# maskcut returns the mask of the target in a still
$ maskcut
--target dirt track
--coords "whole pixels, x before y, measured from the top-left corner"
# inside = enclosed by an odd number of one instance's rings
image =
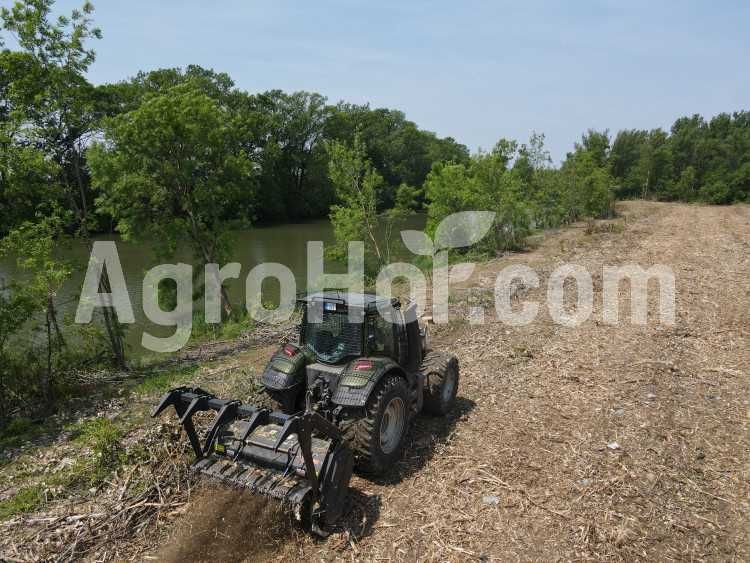
[[[469,290],[457,289],[451,306],[454,317],[464,317],[468,302],[493,307],[491,291],[498,272],[508,264],[528,264],[540,275],[540,288],[525,292],[518,299],[544,303],[548,274],[563,262],[584,266],[594,277],[594,315],[575,329],[562,327],[541,314],[530,326],[515,328],[491,321],[480,327],[458,320],[433,331],[433,347],[450,349],[459,356],[462,377],[456,410],[446,419],[419,417],[403,459],[388,478],[378,482],[353,478],[349,511],[340,527],[324,542],[306,536],[261,503],[206,489],[188,492],[186,444],[165,438],[162,429],[177,423],[163,418],[161,426],[144,416],[156,397],[131,397],[120,400],[120,419],[134,421],[127,442],[146,445],[153,461],[138,466],[139,475],[157,474],[147,494],[130,491],[131,467],[91,495],[74,493],[49,505],[41,513],[22,515],[0,526],[0,560],[9,553],[13,561],[47,559],[134,560],[212,561],[371,560],[750,560],[750,218],[750,206],[714,207],[629,202],[619,206],[624,218],[587,229],[582,224],[548,235],[536,250],[498,259],[478,267]],[[676,325],[660,326],[651,306],[648,326],[630,325],[628,307],[620,308],[622,322],[614,327],[601,322],[602,266],[634,263],[644,267],[662,263],[673,268],[677,282]],[[273,346],[257,346],[204,366],[194,381],[221,395],[247,399],[256,389],[248,373],[258,373]],[[75,451],[61,436],[54,447],[29,453],[16,473],[32,466],[43,475]],[[166,457],[169,444],[184,451],[160,467],[154,460]],[[111,512],[132,516],[107,521]],[[624,304],[629,288],[621,286]]]
[[[448,423],[422,418],[412,433],[412,447],[390,481],[378,484],[355,478],[354,506],[349,518],[352,534],[337,534],[324,543],[294,540],[278,557],[446,560],[487,559],[510,560],[630,559],[749,560],[750,412],[750,207],[709,207],[631,203],[622,206],[628,223],[624,231],[587,235],[573,229],[548,238],[538,250],[487,264],[477,276],[485,285],[494,283],[495,273],[510,262],[528,263],[540,273],[542,287],[523,298],[542,301],[546,275],[562,261],[583,265],[594,274],[595,307],[592,319],[576,328],[564,328],[543,317],[526,328],[511,328],[495,323],[477,327],[458,323],[439,331],[436,344],[454,350],[460,358],[462,378],[458,411]],[[647,326],[601,324],[601,266],[628,263],[669,265],[676,273],[678,296],[676,325],[662,328],[651,315]]]

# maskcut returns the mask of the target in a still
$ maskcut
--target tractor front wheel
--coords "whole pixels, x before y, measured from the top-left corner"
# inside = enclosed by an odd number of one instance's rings
[[[343,434],[355,454],[357,469],[363,473],[378,475],[385,473],[400,457],[409,424],[409,391],[405,380],[398,376],[385,376],[374,389],[367,402],[364,415],[358,417],[353,413],[340,424]]]
[[[421,366],[421,370],[425,377],[424,398],[424,411],[432,415],[445,416],[451,409],[455,401],[459,382],[459,371],[457,358],[451,354],[433,351],[429,351],[425,356]]]

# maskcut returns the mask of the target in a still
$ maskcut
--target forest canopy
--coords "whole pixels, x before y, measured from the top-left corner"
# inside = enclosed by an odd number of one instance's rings
[[[588,192],[610,190],[616,197],[695,201],[723,204],[748,200],[750,191],[750,114],[743,111],[706,119],[697,115],[678,119],[668,132],[661,129],[587,132],[557,168],[543,155],[543,135],[534,134],[528,144],[502,140],[490,153],[471,156],[465,144],[420,128],[400,111],[341,102],[332,103],[319,93],[272,90],[253,94],[237,88],[228,74],[197,66],[149,70],[112,84],[92,85],[85,75],[95,59],[94,43],[103,35],[93,24],[93,6],[88,2],[69,16],[52,19],[52,0],[24,1],[2,10],[2,48],[0,59],[0,228],[3,232],[55,210],[69,211],[68,232],[111,232],[125,226],[112,203],[113,177],[90,163],[91,155],[126,150],[116,137],[129,121],[132,135],[148,138],[157,129],[176,143],[181,135],[190,136],[206,113],[191,111],[188,104],[199,94],[221,114],[223,137],[231,137],[232,146],[223,147],[244,162],[245,174],[232,180],[232,199],[221,214],[221,221],[240,227],[251,223],[291,221],[327,216],[339,200],[330,176],[331,146],[353,146],[356,136],[364,148],[366,159],[383,180],[376,202],[378,213],[394,207],[400,185],[413,188],[419,208],[434,204],[425,183],[429,175],[456,174],[461,166],[472,176],[484,165],[513,169],[513,175],[492,181],[517,185],[499,193],[487,192],[493,207],[530,199],[536,211],[553,206],[573,184]],[[556,216],[606,212],[606,198],[596,204],[577,201],[575,209],[547,209]],[[142,108],[166,106],[176,109],[149,122]],[[119,182],[134,181],[132,168]],[[549,223],[546,217],[537,217],[537,224]]]

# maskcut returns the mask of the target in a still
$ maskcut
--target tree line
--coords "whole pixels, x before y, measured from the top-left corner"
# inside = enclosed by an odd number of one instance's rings
[[[133,135],[154,147],[149,153],[137,155],[166,161],[197,156],[204,149],[213,149],[212,157],[231,153],[237,170],[231,171],[231,202],[222,207],[222,220],[241,226],[248,223],[289,221],[326,216],[336,197],[328,173],[328,142],[335,141],[351,143],[358,132],[367,148],[368,155],[390,188],[404,183],[420,186],[435,160],[468,160],[468,149],[451,138],[441,138],[410,121],[399,111],[346,103],[330,104],[321,94],[306,92],[287,93],[277,90],[251,94],[236,88],[229,75],[196,66],[145,71],[118,83],[93,86],[84,75],[94,59],[94,51],[85,44],[101,35],[91,22],[92,7],[89,3],[69,17],[50,22],[51,0],[30,1],[2,10],[3,29],[17,39],[18,49],[0,52],[0,142],[3,148],[1,229],[6,232],[39,213],[59,208],[71,211],[68,229],[85,233],[118,231],[120,215],[109,205],[110,177],[92,156],[92,148],[119,149],[133,155],[134,148],[121,146],[125,135]],[[379,209],[392,207],[395,192],[391,188],[382,192]],[[221,148],[203,145],[217,141]]]
[[[85,75],[96,57],[91,44],[103,36],[93,21],[93,6],[87,2],[67,16],[52,17],[53,0],[21,0],[0,12],[0,255],[15,261],[28,282],[0,289],[0,420],[35,397],[52,405],[68,371],[91,365],[91,358],[112,358],[121,368],[126,366],[121,328],[112,311],[103,311],[100,327],[75,327],[58,318],[57,294],[73,267],[55,251],[72,237],[86,238],[95,233],[119,233],[124,239],[146,241],[167,259],[180,244],[191,246],[198,266],[225,261],[234,231],[252,224],[330,217],[336,239],[331,255],[343,258],[348,240],[365,240],[368,254],[377,265],[389,261],[389,249],[374,235],[376,225],[416,211],[426,211],[428,232],[452,212],[480,209],[496,211],[494,233],[481,243],[483,252],[519,249],[533,230],[561,225],[585,217],[606,217],[613,213],[615,199],[633,197],[718,203],[750,201],[750,113],[721,114],[707,121],[699,116],[678,119],[670,130],[627,130],[614,134],[588,130],[560,165],[554,165],[544,145],[544,135],[534,133],[526,143],[502,138],[490,151],[471,154],[464,144],[420,128],[400,111],[341,102],[333,104],[319,93],[271,91],[252,94],[237,88],[229,75],[199,66],[144,71],[114,84],[92,85]],[[82,332],[87,346],[70,346],[65,330]],[[237,313],[224,292],[223,309],[226,318]],[[38,338],[18,338],[29,323]]]
[[[620,131],[612,141],[605,135],[599,141],[616,180],[615,194],[623,199],[635,197],[722,204],[750,201],[750,112],[741,111],[730,114],[724,112],[708,120],[698,115],[677,119],[668,132],[661,129]]]

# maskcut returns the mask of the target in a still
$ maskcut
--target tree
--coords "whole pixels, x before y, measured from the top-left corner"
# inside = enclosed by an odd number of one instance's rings
[[[254,178],[251,165],[241,146],[231,112],[202,92],[185,85],[171,88],[161,95],[148,98],[137,109],[106,121],[104,128],[106,141],[93,145],[89,157],[94,183],[102,192],[98,202],[100,209],[116,219],[118,229],[125,239],[149,238],[156,241],[157,249],[162,255],[172,255],[181,241],[188,242],[202,265],[222,262],[226,257],[234,210],[240,200],[254,191]],[[225,289],[222,287],[222,306],[226,315],[233,311]]]
[[[39,150],[33,147],[19,145],[13,142],[15,131],[11,123],[0,124],[0,235],[5,234],[25,221],[35,220],[37,212],[48,213],[59,203],[58,195],[59,187],[56,182],[58,175],[58,167]]]
[[[685,201],[694,201],[698,194],[697,174],[695,168],[692,166],[688,166],[683,169],[677,182],[674,183],[671,188],[669,193],[670,199],[673,199]]]
[[[422,189],[411,186],[403,182],[396,191],[396,193],[394,209],[400,212],[407,213],[412,213],[418,210],[421,205],[420,200],[423,198]]]
[[[54,392],[55,386],[53,367],[53,355],[67,345],[59,325],[55,300],[58,292],[72,272],[71,265],[54,257],[56,246],[62,237],[63,221],[58,215],[39,219],[37,223],[25,222],[6,236],[0,244],[0,256],[15,256],[18,268],[29,275],[22,285],[17,285],[11,289],[13,297],[4,300],[3,304],[27,320],[33,310],[44,310],[47,346],[47,356],[45,374],[40,382],[42,395],[45,405],[50,406],[55,402]]]
[[[610,172],[610,167],[607,161],[609,142],[608,132],[598,133],[590,130],[587,134],[583,136],[581,144],[576,143],[574,152],[568,154],[560,170],[561,179],[564,184],[567,211],[568,215],[567,220],[573,220],[583,217],[606,217],[612,215],[614,208],[614,188],[615,182]]]
[[[464,211],[495,211],[495,221],[491,236],[483,238],[474,248],[489,253],[501,250],[517,249],[522,247],[531,228],[531,192],[526,172],[532,170],[529,161],[525,159],[519,168],[509,168],[509,164],[518,159],[518,143],[501,138],[491,153],[480,153],[472,157],[468,165],[447,163],[436,163],[425,181],[425,189],[428,202],[428,213],[427,232],[432,235],[440,223],[451,214]]]
[[[259,171],[256,213],[260,221],[275,221],[324,216],[335,199],[334,192],[328,177],[328,157],[325,145],[325,125],[330,110],[324,97],[316,93],[302,92],[287,94],[278,89],[252,96],[245,93],[237,93],[230,104],[236,113],[242,141],[247,153]]]
[[[10,339],[18,334],[38,310],[38,304],[32,295],[19,284],[11,284],[0,289],[0,422],[4,422],[8,418],[13,407],[18,402],[17,391],[19,381],[18,372],[14,368],[7,345]],[[25,386],[29,385],[27,372]]]
[[[641,190],[635,171],[642,152],[642,148],[646,142],[648,135],[648,131],[636,130],[622,130],[616,135],[612,145],[608,160],[611,173],[616,181],[618,197],[636,197]]]
[[[372,109],[367,105],[346,104],[342,102],[333,108],[326,124],[326,137],[351,144],[357,133],[366,147],[367,157],[384,180],[384,187],[378,202],[379,209],[386,209],[394,206],[396,190],[403,183],[421,188],[434,162],[468,163],[469,157],[468,149],[451,138],[438,138],[434,133],[420,129],[401,112],[384,108]]]
[[[335,258],[342,259],[346,257],[348,241],[365,241],[365,255],[373,253],[379,266],[383,265],[386,257],[380,246],[376,235],[377,219],[377,197],[383,186],[383,179],[373,167],[371,162],[366,158],[366,149],[359,136],[355,136],[352,147],[340,142],[334,142],[329,145],[329,175],[336,192],[339,203],[331,207],[330,218],[334,229],[335,243],[331,253]]]
[[[396,191],[395,199],[393,207],[382,214],[384,221],[384,232],[383,243],[386,263],[390,263],[394,228],[397,222],[415,214],[417,210],[421,208],[423,203],[423,194],[422,189],[416,188],[403,182]]]
[[[618,134],[609,157],[611,170],[616,179],[618,196],[634,196],[693,201],[698,200],[714,203],[725,204],[745,200],[747,192],[747,166],[750,160],[750,119],[747,112],[737,112],[733,114],[722,113],[707,121],[699,115],[678,118],[667,133],[659,129],[649,131],[623,131]]]
[[[590,129],[582,135],[580,143],[575,143],[575,153],[581,153],[583,152],[588,153],[593,162],[594,166],[601,167],[605,165],[610,151],[610,139],[608,130],[601,132]]]
[[[196,65],[188,65],[184,70],[180,68],[163,68],[150,71],[139,71],[133,78],[115,83],[102,85],[99,88],[109,105],[107,109],[108,115],[112,116],[134,110],[144,101],[151,96],[158,96],[173,87],[188,84],[193,88],[201,91],[222,105],[231,105],[237,92],[234,88],[234,83],[228,74],[219,72]]]
[[[22,52],[3,51],[0,55],[0,67],[11,79],[6,91],[6,105],[22,124],[14,138],[14,142],[22,146],[34,146],[57,165],[58,175],[57,184],[62,188],[65,201],[75,213],[78,225],[85,234],[89,228],[91,199],[83,154],[87,143],[94,132],[99,119],[96,90],[85,78],[85,73],[95,57],[94,51],[84,46],[87,39],[102,37],[100,31],[91,25],[92,5],[87,1],[80,10],[74,10],[69,17],[61,16],[54,22],[49,21],[53,0],[25,0],[16,2],[11,8],[3,8],[0,13],[4,28],[14,33]]]
[[[733,201],[740,202],[750,202],[750,160],[741,165],[731,177],[731,182]]]

